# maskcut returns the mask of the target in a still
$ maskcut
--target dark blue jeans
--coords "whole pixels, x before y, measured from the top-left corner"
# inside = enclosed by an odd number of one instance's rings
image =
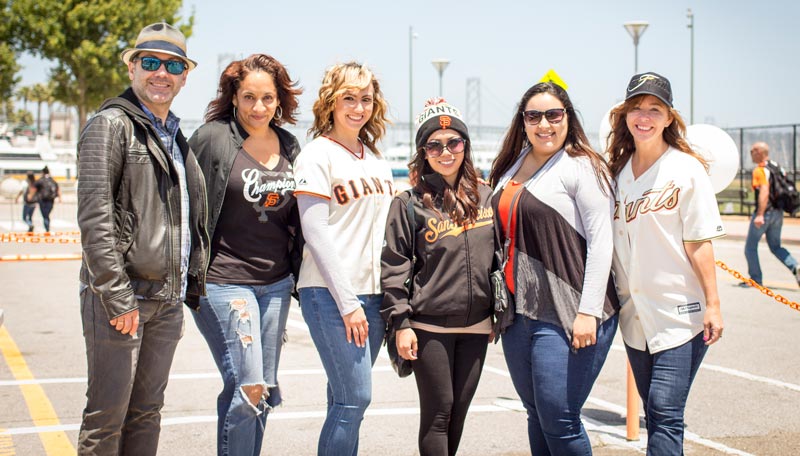
[[[563,329],[559,326],[517,315],[514,322],[502,337],[503,349],[513,384],[527,411],[528,419],[528,431],[531,453],[538,456],[556,455],[563,456],[592,454],[591,444],[580,417],[581,410],[604,363],[617,329],[618,316],[612,317],[598,327],[596,344],[572,353],[570,342]]]
[[[23,221],[27,224],[29,232],[33,232],[33,219],[32,219],[36,206],[35,204],[23,204]]]
[[[748,273],[751,279],[761,285],[763,285],[763,279],[758,254],[758,245],[762,236],[766,235],[767,244],[771,252],[789,269],[794,272],[797,265],[797,261],[785,248],[781,246],[781,235],[783,220],[783,213],[775,209],[768,209],[764,216],[765,223],[759,228],[754,225],[752,217],[750,223],[745,244],[745,255],[748,265]]]
[[[379,313],[383,294],[358,295],[369,323],[368,344],[364,347],[358,347],[354,342],[348,344],[345,333],[345,326],[334,299],[327,288],[317,287],[299,289],[301,311],[327,376],[328,409],[326,418],[320,434],[317,456],[356,456],[358,452],[359,429],[366,409],[371,402],[372,382],[371,370],[377,358],[385,331],[385,324]]]
[[[46,232],[50,232],[50,214],[53,208],[54,202],[53,200],[40,200],[39,203],[40,211],[43,218],[44,227]]]
[[[674,456],[683,454],[684,414],[686,402],[692,382],[708,348],[703,340],[702,332],[688,342],[677,347],[652,354],[648,350],[640,351],[626,345],[626,349],[639,393],[642,400],[645,413],[648,436],[647,456]]]

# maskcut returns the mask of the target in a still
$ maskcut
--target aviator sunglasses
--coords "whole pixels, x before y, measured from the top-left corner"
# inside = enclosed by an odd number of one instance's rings
[[[453,155],[463,153],[465,148],[465,139],[458,137],[451,138],[444,144],[438,141],[433,141],[426,143],[423,147],[428,158],[437,158],[442,154],[445,148]]]
[[[151,72],[157,71],[163,63],[167,72],[173,75],[180,75],[186,70],[186,63],[180,60],[162,60],[156,57],[149,56],[138,58],[141,62],[142,69]]]
[[[537,126],[544,117],[550,124],[558,124],[563,120],[566,110],[563,108],[555,108],[553,109],[549,109],[545,111],[533,110],[529,110],[521,112],[523,118],[525,123],[530,126]]]

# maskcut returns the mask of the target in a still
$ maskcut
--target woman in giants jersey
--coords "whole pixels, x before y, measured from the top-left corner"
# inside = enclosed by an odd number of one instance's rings
[[[387,214],[394,191],[391,168],[380,156],[376,145],[385,131],[387,106],[377,80],[371,71],[359,63],[336,64],[326,72],[313,109],[315,120],[310,132],[315,139],[304,147],[296,161],[297,196],[303,230],[306,241],[298,285],[302,313],[328,378],[328,412],[318,443],[318,455],[353,456],[357,454],[359,429],[365,411],[371,400],[371,369],[377,357],[386,328],[379,312],[382,299],[380,283],[380,259]]]
[[[245,59],[232,62],[221,75],[217,97],[209,104],[204,123],[189,140],[206,178],[209,207],[208,229],[211,240],[211,255],[207,276],[207,297],[202,297],[194,318],[209,347],[222,376],[224,385],[217,402],[218,418],[218,455],[260,455],[267,413],[281,402],[277,372],[295,277],[298,271],[302,246],[298,212],[293,192],[295,186],[291,162],[299,151],[298,142],[292,134],[280,127],[284,122],[295,123],[294,113],[298,105],[297,97],[301,92],[291,80],[285,68],[275,58],[262,54],[255,54]]]
[[[685,123],[672,105],[672,93],[669,81],[661,75],[651,72],[634,75],[627,88],[625,102],[611,111],[610,168],[617,184],[614,219],[615,273],[622,308],[620,312],[620,326],[638,390],[644,405],[648,436],[648,455],[682,455],[684,428],[684,410],[691,384],[708,347],[722,337],[723,325],[716,283],[714,254],[711,239],[725,235],[705,160],[691,149],[685,138]]]
[[[382,255],[383,315],[395,331],[398,354],[412,363],[420,400],[419,451],[421,455],[454,455],[458,449],[468,409],[478,385],[492,327],[492,298],[489,277],[493,265],[494,245],[493,213],[490,205],[491,189],[479,181],[472,161],[468,130],[458,110],[441,99],[431,99],[417,119],[416,153],[409,167],[413,188],[395,198],[390,209],[386,232],[386,244]],[[409,219],[408,204],[412,205],[413,221]]]
[[[606,358],[616,331],[618,302],[610,272],[613,253],[611,215],[613,196],[608,172],[603,160],[590,146],[574,108],[565,90],[553,83],[539,83],[530,88],[522,97],[490,176],[495,193],[492,201],[496,216],[496,225],[510,242],[510,257],[506,267],[506,281],[516,303],[516,318],[502,336],[503,349],[513,383],[528,413],[528,434],[532,455],[591,455],[591,445],[580,418],[580,411]]]

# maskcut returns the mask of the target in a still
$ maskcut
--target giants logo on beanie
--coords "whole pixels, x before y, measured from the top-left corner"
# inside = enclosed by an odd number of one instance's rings
[[[416,118],[417,129],[418,128],[415,141],[417,149],[422,148],[431,134],[437,130],[442,129],[451,129],[457,131],[463,139],[469,140],[469,135],[467,126],[463,121],[459,110],[446,102],[442,97],[428,99],[426,103],[425,108]]]

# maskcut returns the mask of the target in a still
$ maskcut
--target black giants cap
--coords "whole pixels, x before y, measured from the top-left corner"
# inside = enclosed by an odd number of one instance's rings
[[[669,80],[662,76],[652,72],[645,73],[634,75],[631,79],[627,88],[625,100],[641,95],[652,95],[658,98],[670,107],[673,107],[673,97]]]

